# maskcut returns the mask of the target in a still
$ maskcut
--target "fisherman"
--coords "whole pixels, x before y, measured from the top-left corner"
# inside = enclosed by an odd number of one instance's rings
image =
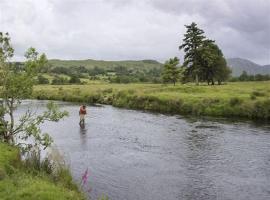
[[[86,110],[86,106],[84,105],[83,104],[80,108],[79,113],[80,119],[80,123],[79,121],[80,126],[84,126],[85,124],[85,115],[87,114]]]

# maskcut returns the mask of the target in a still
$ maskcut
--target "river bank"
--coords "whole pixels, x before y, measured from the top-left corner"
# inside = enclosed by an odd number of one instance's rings
[[[185,85],[179,84],[175,86],[156,84],[108,84],[104,83],[81,85],[61,85],[57,86],[47,85],[40,85],[35,87],[33,97],[42,100],[58,100],[74,102],[97,103],[112,105],[118,107],[151,111],[162,113],[178,114],[185,115],[239,118],[257,120],[264,120],[266,121],[270,119],[270,81],[266,82],[252,82],[230,83],[226,85],[216,86],[204,86]]]
[[[77,186],[73,183],[72,178],[68,170],[64,170],[56,176],[53,176],[44,169],[40,170],[34,170],[32,167],[34,166],[25,166],[20,157],[19,149],[0,142],[0,200],[21,200],[25,199],[30,200],[42,199],[51,200],[85,200],[84,196],[79,190]]]

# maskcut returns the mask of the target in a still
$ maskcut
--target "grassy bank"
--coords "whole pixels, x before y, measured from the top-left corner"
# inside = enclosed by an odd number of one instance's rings
[[[45,168],[37,170],[31,165],[26,166],[20,158],[19,150],[16,148],[0,142],[0,199],[3,200],[83,200],[84,198],[82,194],[78,189],[76,185],[72,182],[72,178],[67,170],[62,170],[60,174],[55,175],[51,175]]]
[[[134,109],[139,109],[165,113],[202,116],[231,117],[266,120],[270,120],[270,82],[240,82],[238,83],[229,83],[225,85],[217,86],[205,86],[183,85],[179,84],[175,86],[170,85],[152,84],[110,84],[102,83],[82,85],[68,85],[58,86],[44,85],[35,87],[34,98],[40,99],[59,100],[75,102],[96,103],[110,104],[118,107],[122,107]]]

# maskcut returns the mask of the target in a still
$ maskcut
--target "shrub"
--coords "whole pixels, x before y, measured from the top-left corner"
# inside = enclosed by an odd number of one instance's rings
[[[39,75],[37,79],[38,84],[49,84],[49,80],[43,76],[41,75]]]
[[[234,106],[239,105],[244,101],[242,100],[237,97],[232,97],[234,98],[231,98],[229,102],[230,106]]]
[[[81,84],[81,81],[79,77],[75,75],[72,75],[70,78],[69,83],[74,84]]]
[[[0,168],[0,182],[2,180],[6,177],[6,173],[4,169]]]
[[[113,92],[113,89],[111,88],[106,89],[102,90],[103,95],[104,94],[111,93]]]
[[[263,101],[259,101],[255,102],[253,109],[252,116],[253,119],[262,119],[269,120],[270,118],[270,100],[267,100]]]
[[[50,84],[55,85],[63,85],[68,83],[68,79],[66,78],[61,77],[57,76],[52,80],[52,83]]]
[[[47,157],[42,160],[41,158],[40,151],[33,150],[27,153],[23,162],[23,164],[27,170],[33,173],[44,172],[48,174],[52,174],[53,170],[53,166],[52,164]]]
[[[257,91],[253,91],[251,95],[252,95],[256,96],[261,97],[265,96],[265,93],[263,92]]]
[[[250,95],[250,99],[255,100],[257,98],[256,95],[252,94]]]

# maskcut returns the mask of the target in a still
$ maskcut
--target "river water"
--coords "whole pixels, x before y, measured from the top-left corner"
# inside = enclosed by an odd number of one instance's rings
[[[43,127],[53,138],[57,147],[64,156],[71,169],[73,175],[76,181],[80,182],[83,173],[88,169],[89,175],[88,182],[85,187],[92,199],[96,199],[103,194],[108,196],[110,200],[212,200],[270,200],[270,124],[259,125],[251,122],[227,121],[219,119],[197,119],[178,116],[172,116],[115,108],[111,106],[89,106],[85,129],[81,129],[78,124],[79,117],[78,113],[79,105],[62,102],[57,102],[61,108],[68,111],[70,116],[57,123],[46,123]],[[47,101],[25,101],[16,114],[21,114],[29,106],[35,109],[43,110]]]

